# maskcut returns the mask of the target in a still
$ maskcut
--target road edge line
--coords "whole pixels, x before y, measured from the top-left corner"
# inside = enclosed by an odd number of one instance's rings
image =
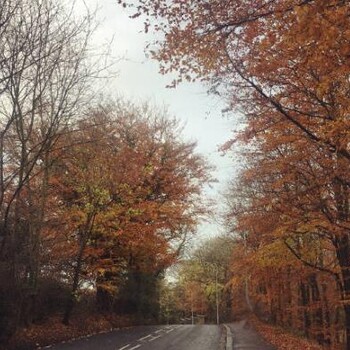
[[[229,326],[225,324],[224,325],[226,329],[226,350],[232,350],[233,341],[232,336],[232,332]]]

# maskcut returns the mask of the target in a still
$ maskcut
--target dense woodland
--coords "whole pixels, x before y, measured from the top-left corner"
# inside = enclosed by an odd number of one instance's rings
[[[197,244],[190,256],[182,254],[188,240],[196,231],[198,223],[211,209],[202,196],[203,189],[212,182],[211,167],[203,156],[196,152],[196,144],[182,139],[179,122],[157,107],[98,96],[95,89],[108,71],[107,59],[89,45],[96,24],[91,13],[78,17],[73,10],[54,0],[3,0],[0,12],[0,201],[0,340],[5,343],[22,329],[38,324],[50,325],[50,318],[57,315],[68,330],[76,313],[88,310],[92,314],[132,315],[137,322],[226,322],[252,311],[265,322],[279,326],[333,349],[350,349],[350,3],[339,0],[217,0],[203,1],[163,0],[115,1],[130,11],[132,18],[144,21],[146,32],[155,33],[156,41],[148,45],[149,54],[160,62],[160,73],[177,72],[178,76],[169,86],[174,87],[182,81],[202,81],[210,91],[227,101],[229,115],[241,121],[240,129],[222,147],[222,151],[240,156],[239,175],[232,179],[223,198],[225,212],[222,219],[227,234]],[[176,280],[165,280],[166,270],[179,261]]]
[[[239,177],[232,180],[227,195],[226,224],[235,241],[231,264],[231,278],[228,282],[237,293],[241,290],[249,308],[265,320],[335,348],[350,348],[350,120],[350,57],[350,5],[348,1],[334,0],[249,0],[221,1],[144,0],[140,1],[118,1],[130,9],[134,17],[143,18],[146,32],[156,32],[157,40],[149,45],[149,53],[160,62],[161,73],[178,72],[178,78],[169,85],[174,87],[182,81],[202,81],[208,84],[209,91],[225,98],[233,118],[243,120],[239,130],[222,148],[228,152],[241,153],[243,163]]]
[[[203,322],[212,323],[220,323],[232,321],[233,298],[231,285],[227,282],[232,278],[231,267],[231,257],[235,242],[231,237],[225,235],[205,240],[197,245],[189,258],[183,259],[176,265],[176,274],[177,278],[172,282],[167,282],[161,289],[160,308],[162,320],[167,323],[172,323],[181,321],[188,323],[199,323]],[[243,307],[239,312],[245,311],[245,304],[243,299]]]
[[[90,308],[92,313],[113,313],[134,315],[138,322],[156,322],[159,316],[159,292],[165,269],[176,261],[188,239],[194,232],[197,222],[207,211],[205,200],[199,199],[203,186],[211,181],[210,168],[203,157],[195,152],[196,143],[184,141],[181,137],[181,127],[176,119],[169,117],[166,111],[146,104],[136,105],[119,99],[104,102],[93,98],[93,86],[100,73],[105,74],[107,68],[98,64],[105,57],[97,56],[97,62],[92,62],[93,53],[88,44],[95,24],[90,14],[77,19],[60,2],[48,0],[6,0],[2,2],[0,16],[0,39],[1,45],[0,76],[0,209],[0,339],[6,341],[22,328],[38,323],[45,324],[52,315],[60,315],[62,322],[68,327],[77,306]]]

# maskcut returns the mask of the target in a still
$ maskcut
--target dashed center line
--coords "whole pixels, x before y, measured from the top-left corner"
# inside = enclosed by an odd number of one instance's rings
[[[169,333],[175,330],[178,327],[171,327],[173,328],[167,327],[166,328],[162,328],[155,331],[155,332],[153,333],[157,335],[149,334],[138,339],[137,342],[142,342],[146,341],[151,342],[157,339],[162,337],[164,334],[165,333]],[[142,344],[138,344],[132,347],[131,348],[131,344],[126,344],[126,345],[120,348],[116,349],[117,350],[134,350],[139,348],[143,345]]]
[[[160,338],[162,336],[161,335],[155,336],[148,341],[151,342],[155,340],[156,339]]]
[[[119,350],[123,350],[128,348],[129,346],[130,348],[130,344],[128,344],[124,346],[123,347],[118,349]]]
[[[139,344],[127,350],[133,350],[138,348],[142,346]]]
[[[148,335],[143,337],[138,340],[138,341],[142,341],[148,338],[152,337],[152,334],[150,334]]]

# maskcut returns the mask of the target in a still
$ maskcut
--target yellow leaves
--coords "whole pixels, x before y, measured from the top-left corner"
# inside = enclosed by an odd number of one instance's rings
[[[282,240],[277,240],[272,243],[262,246],[257,252],[253,254],[253,258],[259,268],[280,268],[284,266],[292,265],[296,263],[296,259],[291,254],[287,248]]]
[[[145,165],[144,168],[144,172],[147,174],[152,174],[154,170],[154,165],[151,163],[149,163]]]
[[[97,274],[103,276],[105,274],[106,270],[105,268],[98,268],[95,270]]]
[[[143,210],[139,208],[129,208],[126,213],[129,218],[134,218],[142,215],[143,214]]]

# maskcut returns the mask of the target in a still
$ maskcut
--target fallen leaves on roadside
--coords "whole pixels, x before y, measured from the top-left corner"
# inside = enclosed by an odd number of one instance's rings
[[[295,350],[299,349],[308,350],[324,350],[328,348],[326,348],[309,340],[305,339],[289,333],[281,328],[263,323],[255,317],[250,317],[249,321],[266,341],[276,347],[277,350]]]
[[[44,346],[61,342],[80,338],[95,334],[106,332],[117,328],[130,326],[134,323],[130,318],[111,315],[100,315],[88,314],[73,318],[69,326],[62,325],[62,316],[52,317],[42,324],[33,324],[28,328],[22,329],[16,333],[9,345],[8,343],[6,350],[24,350],[39,349]]]

